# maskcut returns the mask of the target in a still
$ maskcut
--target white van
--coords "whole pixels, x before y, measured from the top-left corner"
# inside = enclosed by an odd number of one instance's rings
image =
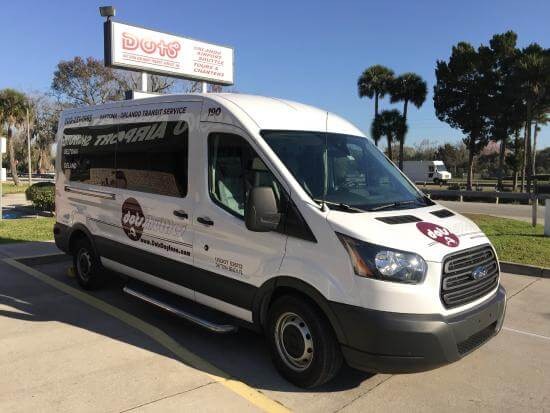
[[[442,183],[444,184],[451,180],[452,176],[450,172],[448,172],[444,162],[440,160],[436,160],[434,161],[407,161],[403,162],[403,172],[414,182],[420,181],[427,182],[433,182],[436,184]]]
[[[494,248],[480,229],[469,220],[427,199],[358,129],[340,117],[306,105],[278,99],[238,94],[194,94],[164,96],[63,111],[58,134],[55,241],[61,250],[73,255],[78,282],[86,289],[99,287],[112,269],[129,279],[124,291],[177,314],[212,331],[227,332],[241,325],[266,334],[276,367],[286,379],[301,387],[318,386],[335,376],[343,361],[355,368],[373,372],[410,372],[426,370],[456,361],[498,333],[502,325],[506,303],[505,289],[499,284],[499,265]]]

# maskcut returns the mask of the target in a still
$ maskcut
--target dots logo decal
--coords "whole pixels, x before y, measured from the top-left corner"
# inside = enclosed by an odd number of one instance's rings
[[[140,205],[136,199],[132,198],[127,198],[124,202],[122,206],[122,216],[121,221],[123,229],[126,234],[131,240],[136,241],[140,240],[142,235],[145,221],[145,217],[142,209]]]
[[[418,222],[416,226],[418,230],[428,237],[435,241],[445,245],[452,248],[459,246],[459,241],[458,237],[447,229],[441,226],[428,222]]]

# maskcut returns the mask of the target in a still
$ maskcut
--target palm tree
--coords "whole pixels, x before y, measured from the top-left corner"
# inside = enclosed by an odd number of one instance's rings
[[[383,110],[373,121],[371,127],[371,133],[376,144],[382,136],[386,136],[387,140],[387,155],[390,160],[392,160],[392,142],[400,136],[406,133],[407,127],[404,118],[398,110],[395,109],[391,110]]]
[[[368,68],[362,73],[357,82],[358,92],[360,98],[366,97],[370,98],[374,97],[375,103],[375,119],[378,115],[379,98],[384,97],[389,91],[389,87],[393,79],[394,73],[391,69],[381,65],[375,65]],[[375,144],[379,141],[375,139]]]
[[[406,124],[407,118],[408,103],[411,102],[415,107],[420,108],[426,99],[427,93],[427,83],[418,75],[414,73],[404,73],[392,81],[389,89],[390,99],[390,103],[403,102],[403,115],[404,121]],[[403,170],[404,145],[405,135],[398,135],[399,143],[399,168]]]
[[[522,82],[523,95],[525,100],[526,115],[525,151],[527,174],[527,191],[531,193],[531,181],[534,174],[534,165],[533,152],[531,141],[531,126],[535,118],[542,113],[549,103],[550,73],[550,53],[542,48],[537,44],[531,44],[523,50],[519,60],[518,68],[520,78]]]
[[[535,161],[536,157],[536,153],[538,133],[541,129],[541,126],[547,125],[550,121],[550,107],[543,111],[537,114],[534,118],[534,133],[533,144],[532,157],[533,173],[535,173],[536,169]]]
[[[8,88],[0,91],[0,124],[7,124],[7,143],[9,155],[10,168],[13,180],[15,185],[19,185],[19,180],[17,174],[13,136],[15,129],[21,127],[26,117],[26,111],[28,110],[29,106],[28,100],[24,94],[13,89]]]

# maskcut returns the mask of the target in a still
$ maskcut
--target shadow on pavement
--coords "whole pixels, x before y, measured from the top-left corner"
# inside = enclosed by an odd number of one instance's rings
[[[206,331],[175,316],[123,293],[122,289],[124,282],[121,278],[114,276],[106,287],[100,290],[86,293],[126,312],[160,329],[182,346],[223,371],[255,388],[285,392],[315,392],[319,393],[341,391],[357,387],[374,375],[357,371],[345,366],[337,377],[329,383],[316,389],[300,389],[285,381],[277,372],[273,366],[263,337],[251,331],[242,328],[235,334],[217,335]],[[14,310],[0,310],[0,317],[7,317],[27,322],[40,322],[53,321],[78,327],[180,361],[176,356],[150,337],[117,319],[70,296],[2,262],[0,268],[2,279],[0,286],[0,303]],[[67,276],[67,269],[71,263],[71,257],[60,255],[56,257],[26,260],[24,264],[33,268],[60,282],[83,291],[78,286],[76,280]],[[206,373],[216,373],[200,367]]]

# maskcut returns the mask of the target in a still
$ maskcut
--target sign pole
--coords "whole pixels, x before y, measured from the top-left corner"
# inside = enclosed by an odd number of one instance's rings
[[[145,93],[147,93],[148,89],[148,81],[147,72],[141,72],[141,91]]]

